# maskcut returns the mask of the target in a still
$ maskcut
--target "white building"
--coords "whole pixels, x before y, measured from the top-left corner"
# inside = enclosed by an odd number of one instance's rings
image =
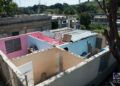
[[[45,34],[38,34],[42,32],[38,32],[31,35],[30,33],[25,35],[25,36],[29,36],[32,37],[31,41],[36,44],[40,44],[43,48],[39,50],[35,51],[32,52],[34,53],[28,53],[20,55],[21,48],[18,49],[13,51],[12,49],[11,52],[13,53],[10,56],[18,54],[19,56],[13,58],[9,58],[9,55],[5,54],[4,51],[5,49],[10,50],[4,43],[6,41],[8,41],[8,39],[4,38],[4,42],[3,40],[1,40],[1,44],[5,45],[2,48],[1,46],[0,57],[0,61],[1,65],[0,65],[2,69],[2,73],[7,81],[10,81],[7,83],[13,86],[87,86],[85,85],[94,86],[98,86],[101,82],[103,80],[112,72],[116,65],[116,61],[115,60],[109,51],[108,47],[106,46],[107,47],[97,48],[99,49],[97,53],[94,54],[88,58],[84,58],[84,56],[77,55],[76,53],[67,51],[61,48],[60,47],[60,46],[65,44],[66,43],[71,43],[69,42],[65,42],[52,38],[52,35],[50,35],[51,37],[46,37]],[[71,31],[69,30],[71,29],[65,29],[61,31],[69,34],[70,35],[71,33],[72,37],[73,43],[78,41],[78,37],[80,41],[80,39],[82,39],[80,35],[79,37],[78,34],[76,38],[76,33],[80,34],[80,32],[75,30]],[[85,34],[82,37],[84,38],[83,39],[87,37],[87,38],[90,37],[86,35],[89,35],[94,36],[98,34],[94,33],[94,35],[90,32],[89,31],[83,32],[81,30],[81,34]],[[55,30],[52,32],[60,32],[61,30]],[[18,43],[18,44],[14,46],[20,45],[22,43],[14,42],[12,43]],[[46,49],[42,49],[49,45],[50,47]],[[78,49],[79,50],[77,46],[76,49]],[[84,47],[84,44],[80,44],[83,45]],[[34,41],[37,40],[37,42]],[[23,50],[25,49],[23,48],[22,48]],[[20,39],[23,40],[25,39]],[[74,39],[75,37],[75,41]]]

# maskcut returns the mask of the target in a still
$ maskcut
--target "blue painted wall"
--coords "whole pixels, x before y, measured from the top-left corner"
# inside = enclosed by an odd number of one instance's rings
[[[92,48],[95,49],[96,43],[96,36],[92,36],[94,37],[90,37],[76,42],[67,44],[60,46],[62,48],[68,47],[69,51],[73,52],[75,54],[80,55],[84,52],[85,52],[89,53],[88,52],[87,42],[91,44]]]
[[[28,37],[28,47],[33,46],[31,45],[36,45],[39,51],[40,50],[45,49],[52,48],[53,46],[44,41],[42,41],[36,38],[29,36]]]

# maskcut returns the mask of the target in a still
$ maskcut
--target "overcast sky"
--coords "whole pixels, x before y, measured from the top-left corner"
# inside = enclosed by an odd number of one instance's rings
[[[39,3],[40,1],[41,4],[48,5],[52,5],[56,3],[63,3],[74,4],[78,4],[79,0],[12,0],[18,4],[18,6],[23,7],[32,6]],[[88,1],[86,0],[81,0],[81,2]]]

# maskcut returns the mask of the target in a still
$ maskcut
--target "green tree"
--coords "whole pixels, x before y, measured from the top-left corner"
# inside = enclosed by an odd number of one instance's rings
[[[86,29],[88,29],[91,22],[91,17],[88,13],[84,12],[80,14],[80,23],[86,27]]]
[[[76,9],[79,13],[84,12],[93,13],[97,13],[98,10],[99,12],[99,7],[97,7],[96,3],[97,5],[97,3],[93,1],[89,2],[86,2],[82,3],[76,7]]]
[[[117,15],[120,3],[120,0],[96,0],[100,7],[103,11],[107,17],[109,24],[109,29],[105,29],[104,32],[104,36],[105,34],[106,39],[108,42],[109,47],[110,51],[118,62],[120,65],[120,37],[118,33],[117,24]]]
[[[58,3],[54,4],[56,5],[52,5],[48,8],[56,10],[53,12],[56,12],[56,14],[62,14],[63,12],[63,8],[64,8],[62,4]]]
[[[74,15],[75,13],[75,9],[73,9],[73,8],[69,6],[65,8],[63,13],[66,15]]]
[[[103,33],[105,28],[107,28],[107,25],[94,24],[90,24],[89,27],[89,29],[97,32],[98,33]]]
[[[0,0],[0,15],[8,16],[12,16],[15,15],[16,11],[17,11],[17,4],[15,3],[11,0]]]

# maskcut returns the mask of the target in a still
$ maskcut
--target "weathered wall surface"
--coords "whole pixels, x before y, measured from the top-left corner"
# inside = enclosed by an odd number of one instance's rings
[[[28,44],[27,40],[27,36],[26,35],[22,35],[20,36],[15,36],[6,38],[0,39],[0,50],[2,51],[11,59],[19,56],[26,55],[28,51],[27,50],[28,45],[26,44]],[[20,38],[21,42],[21,50],[10,53],[7,53],[5,43],[6,40],[17,39],[15,38]]]
[[[105,73],[103,74],[107,73],[106,74],[108,73],[109,70],[108,69],[112,66],[110,65],[114,65],[112,64],[115,63],[115,59],[111,56],[108,49],[105,49],[105,50],[88,59],[85,60],[76,66],[73,67],[64,72],[62,76],[62,73],[60,76],[60,74],[45,81],[35,86],[85,86],[92,81],[100,74]],[[99,71],[100,67],[104,65],[106,65],[103,71]],[[107,59],[106,58],[108,59],[106,60],[101,64],[102,57],[103,58]],[[105,72],[107,69],[108,71],[107,72]],[[108,58],[109,55],[109,60]]]
[[[92,80],[95,79],[96,75],[97,77],[98,71],[100,58],[97,58],[89,62],[84,63],[84,65],[83,65],[79,68],[76,69],[71,72],[66,72],[66,74],[62,77],[57,79],[51,83],[48,83],[50,84],[46,86],[84,86]]]
[[[10,18],[4,18],[0,20],[0,37],[2,37],[11,36],[12,34],[12,32],[19,32],[19,34],[23,34],[27,32],[39,31],[51,29],[51,17],[45,16],[30,16],[26,17],[22,17]]]
[[[22,58],[14,60],[13,63],[17,66],[19,66],[28,62],[32,61],[33,65],[33,70],[34,76],[33,74],[34,78],[35,84],[40,83],[41,78],[41,74],[45,72],[48,76],[50,76],[55,74],[60,71],[58,71],[59,69],[59,64],[58,66],[59,59],[57,58],[61,57],[58,55],[61,55],[62,59],[63,66],[63,70],[65,70],[75,65],[76,65],[82,61],[82,59],[76,57],[71,54],[56,48],[54,48],[40,53],[36,53],[22,57]]]
[[[28,36],[28,45],[29,47],[33,45],[37,46],[38,50],[46,49],[50,48],[54,47],[53,46],[44,41],[41,40],[31,36]]]
[[[26,86],[25,77],[21,72],[20,74],[20,72],[14,64],[7,58],[5,54],[2,54],[4,53],[0,51],[0,59],[1,65],[0,65],[2,70],[1,71],[2,74],[6,82],[5,83],[6,86],[8,85],[9,86]]]

